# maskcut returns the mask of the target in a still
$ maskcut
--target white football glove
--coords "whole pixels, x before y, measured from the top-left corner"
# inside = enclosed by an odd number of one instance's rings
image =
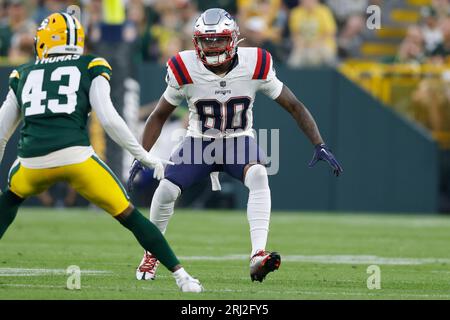
[[[164,169],[165,171],[164,165],[167,164],[173,165],[174,163],[171,161],[166,160],[155,157],[149,154],[147,154],[145,158],[138,160],[145,166],[154,169],[153,177],[158,180],[160,180],[164,179]]]

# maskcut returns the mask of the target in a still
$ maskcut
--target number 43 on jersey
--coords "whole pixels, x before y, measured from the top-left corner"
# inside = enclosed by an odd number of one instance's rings
[[[44,90],[44,77],[46,70],[44,69],[38,69],[30,72],[23,87],[21,98],[25,111],[25,116],[30,116],[44,114],[47,108],[53,113],[65,113],[70,114],[75,111],[77,100],[77,93],[80,85],[81,73],[76,66],[62,66],[64,67],[59,67],[52,71],[50,77],[50,82],[57,84],[62,81],[63,77],[68,76],[68,85],[59,84],[57,92],[58,92],[58,98],[54,99],[47,99],[47,91]],[[67,100],[64,102],[60,100]]]

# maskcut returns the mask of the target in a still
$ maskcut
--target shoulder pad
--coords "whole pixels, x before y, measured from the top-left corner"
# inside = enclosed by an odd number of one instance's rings
[[[266,79],[272,64],[272,59],[271,54],[267,51],[263,49],[259,48],[257,48],[256,53],[256,58],[257,60],[255,68],[253,74],[252,79],[260,80],[262,79]]]
[[[105,58],[98,57],[94,57],[88,64],[87,68],[90,74],[91,78],[92,79],[93,79],[100,75],[107,79],[109,81],[110,81],[112,73],[112,68]]]
[[[9,77],[11,79],[15,78],[20,79],[20,75],[18,71],[18,69],[17,71],[16,69],[12,71]]]
[[[9,86],[17,95],[17,89],[20,77],[20,74],[18,70],[16,69],[12,71],[9,77]]]
[[[179,53],[175,56],[174,56],[167,61],[168,72],[166,81],[169,80],[169,82],[172,75],[173,77],[176,82],[177,86],[179,86],[180,87],[187,84],[192,84],[193,82],[191,77],[186,66],[183,61],[180,54]],[[169,86],[172,83],[168,82]],[[176,87],[176,86],[172,85],[172,86]]]
[[[88,65],[88,69],[90,69],[97,66],[102,66],[107,68],[112,71],[112,67],[110,65],[107,61],[106,59],[99,57],[92,59]]]

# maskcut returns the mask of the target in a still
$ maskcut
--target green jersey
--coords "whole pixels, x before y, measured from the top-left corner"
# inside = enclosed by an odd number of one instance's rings
[[[65,148],[79,146],[90,146],[87,123],[91,107],[89,100],[89,92],[92,80],[101,75],[110,81],[112,69],[105,59],[89,55],[84,56],[74,55],[62,55],[47,58],[23,65],[14,70],[11,74],[9,83],[17,98],[23,120],[19,145],[19,157],[24,158],[40,157]]]

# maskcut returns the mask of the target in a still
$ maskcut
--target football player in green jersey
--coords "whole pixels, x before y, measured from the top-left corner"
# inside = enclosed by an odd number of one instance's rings
[[[9,82],[10,88],[6,99],[0,109],[0,162],[7,142],[21,121],[24,123],[20,131],[19,153],[17,161],[13,164],[8,177],[8,188],[0,197],[0,239],[13,221],[21,204],[28,197],[42,192],[57,182],[63,181],[68,183],[84,197],[109,213],[134,234],[142,247],[155,254],[162,263],[172,272],[178,286],[184,292],[201,292],[203,288],[198,280],[190,276],[181,265],[160,231],[131,204],[125,190],[119,181],[106,165],[96,155],[90,143],[87,128],[87,120],[91,110],[95,111],[104,129],[111,138],[145,165],[154,169],[154,178],[161,179],[164,175],[164,164],[169,162],[150,156],[139,144],[123,120],[116,111],[110,99],[110,79],[112,69],[105,59],[83,54],[84,46],[84,29],[74,16],[64,13],[54,13],[45,19],[37,30],[35,42],[37,56],[36,61],[19,67],[11,73]]]

